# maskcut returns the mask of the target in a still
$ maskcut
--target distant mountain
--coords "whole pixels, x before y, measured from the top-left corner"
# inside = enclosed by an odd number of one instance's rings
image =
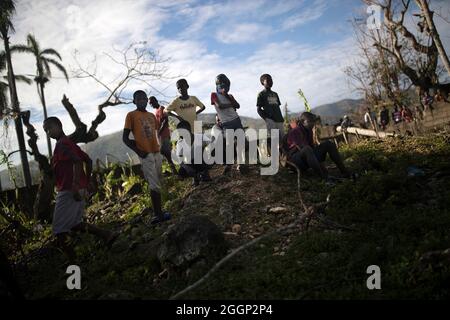
[[[320,115],[323,124],[330,123],[334,123],[347,114],[351,114],[355,112],[360,108],[364,101],[363,99],[345,99],[337,102],[321,105],[312,109],[312,112],[317,115]],[[292,117],[299,117],[301,113],[293,113],[289,115]]]

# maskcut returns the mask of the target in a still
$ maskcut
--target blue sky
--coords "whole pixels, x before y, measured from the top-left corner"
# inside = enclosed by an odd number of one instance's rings
[[[195,95],[207,106],[206,112],[215,112],[209,101],[210,92],[214,90],[214,77],[220,73],[225,73],[231,79],[231,92],[241,104],[240,115],[257,117],[255,104],[257,93],[262,89],[258,79],[262,73],[271,73],[274,80],[274,91],[278,91],[282,104],[286,103],[291,111],[303,111],[304,107],[297,94],[298,88],[302,89],[313,107],[343,99],[357,97],[342,70],[356,61],[356,48],[349,19],[365,12],[366,7],[361,0],[242,0],[212,1],[190,0],[79,0],[64,1],[54,0],[22,0],[17,2],[17,13],[13,20],[16,32],[11,38],[12,43],[25,43],[27,33],[33,33],[43,48],[51,47],[60,52],[63,58],[63,63],[69,71],[76,67],[73,52],[77,49],[79,59],[84,66],[97,57],[97,73],[102,80],[109,83],[123,71],[104,57],[103,52],[114,54],[113,48],[124,48],[134,41],[145,41],[148,47],[158,51],[163,58],[170,58],[168,65],[170,75],[185,75],[190,85],[190,94]],[[46,85],[46,95],[49,115],[59,115],[68,133],[74,128],[60,101],[64,93],[78,109],[81,120],[88,124],[95,118],[98,104],[102,103],[107,94],[103,88],[89,79],[71,79],[68,84],[55,69],[53,79]],[[44,136],[41,126],[43,115],[35,87],[19,84],[18,89],[22,109],[30,110],[39,135]],[[101,135],[121,130],[126,113],[133,109],[133,105],[121,105],[105,109],[108,118],[97,128]],[[139,83],[130,83],[127,92],[142,89],[164,101],[169,101],[177,95],[175,84],[176,78],[163,81],[151,81],[156,91]],[[35,70],[33,58],[22,53],[13,57],[16,74],[32,74]],[[1,147],[8,151],[17,149],[14,130],[11,126],[8,140],[2,135]],[[40,139],[41,152],[45,152],[45,141]],[[450,39],[447,33],[442,35],[447,43]],[[439,2],[443,6],[448,7],[448,2]]]

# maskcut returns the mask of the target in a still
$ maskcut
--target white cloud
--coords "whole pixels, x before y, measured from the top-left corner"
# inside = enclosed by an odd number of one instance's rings
[[[221,42],[228,44],[237,43],[243,43],[255,41],[264,36],[270,35],[270,29],[265,26],[265,25],[253,23],[246,23],[242,24],[235,25],[230,28],[225,28],[218,31],[216,35],[216,39]]]
[[[285,22],[281,25],[283,30],[290,30],[298,27],[320,18],[327,9],[328,5],[324,0],[316,0],[311,4],[302,10],[298,13],[294,14],[287,18]]]
[[[111,52],[112,45],[120,49],[133,41],[146,40],[151,47],[156,49],[165,57],[170,57],[170,74],[186,76],[190,85],[190,93],[199,97],[207,107],[207,112],[215,112],[209,101],[216,74],[226,73],[232,81],[231,91],[241,104],[240,115],[256,117],[256,94],[262,89],[258,79],[263,72],[272,74],[275,82],[274,89],[278,92],[283,103],[287,101],[290,111],[303,111],[303,105],[296,92],[301,87],[313,106],[347,97],[349,93],[342,70],[349,58],[353,45],[350,40],[321,47],[313,47],[291,42],[277,42],[273,36],[270,43],[261,42],[248,57],[224,56],[211,51],[203,38],[180,39],[177,34],[163,37],[160,31],[173,19],[178,19],[181,11],[193,8],[196,2],[173,1],[169,3],[143,0],[110,2],[105,0],[94,1],[80,0],[68,3],[54,0],[29,1],[18,2],[15,24],[17,32],[12,38],[12,43],[24,43],[28,32],[33,32],[43,48],[51,47],[59,51],[67,68],[74,67],[72,54],[75,49],[79,49],[81,61],[86,64],[94,55],[98,56],[98,73],[108,81],[112,81],[121,70],[102,56],[102,52]],[[105,98],[106,93],[101,87],[90,79],[72,79],[68,84],[55,69],[53,79],[46,85],[46,95],[49,114],[60,116],[67,132],[71,132],[74,128],[60,101],[64,92],[77,108],[82,121],[89,125],[97,114],[97,107]],[[224,25],[231,31],[220,38],[227,43],[249,42],[268,33],[266,27],[257,23],[242,23],[255,20],[245,20],[235,25]],[[271,1],[234,1],[221,4],[219,14],[238,20],[241,12],[256,16],[270,11]],[[40,137],[45,137],[41,127],[42,112],[35,87],[19,84],[18,89],[22,110],[32,110],[33,121]],[[133,105],[122,105],[105,109],[108,118],[97,128],[101,135],[121,130],[126,113],[132,109]],[[13,57],[17,73],[33,73],[35,68],[32,56],[20,54]],[[177,94],[174,80],[152,83],[157,89],[164,92],[164,96],[152,91],[161,100],[170,100]],[[287,13],[294,3],[285,6],[275,5],[273,14]],[[11,145],[6,150],[16,150],[17,146],[13,126],[10,130]],[[45,139],[39,139],[40,152],[46,152]],[[138,88],[149,89],[135,83],[130,89]]]

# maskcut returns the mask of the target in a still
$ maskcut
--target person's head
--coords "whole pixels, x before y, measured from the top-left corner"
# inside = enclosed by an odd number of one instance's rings
[[[189,86],[187,80],[185,79],[179,79],[176,83],[176,85],[177,89],[181,96],[187,96],[188,94],[188,90]]]
[[[270,89],[273,85],[273,81],[271,75],[267,74],[263,74],[262,76],[261,74],[260,81],[261,83],[266,89]]]
[[[387,109],[386,108],[383,104],[382,109],[383,111]]]
[[[62,135],[64,134],[61,121],[56,117],[50,117],[43,121],[43,128],[50,138],[54,139],[58,139]]]
[[[367,107],[366,111],[370,113],[371,111],[370,107]]]
[[[300,117],[299,122],[301,124],[306,128],[308,129],[312,129],[314,127],[316,119],[316,116],[310,112],[303,112]]]
[[[149,102],[151,106],[155,109],[158,109],[159,107],[160,106],[158,101],[156,97],[152,96],[150,97],[149,98]]]
[[[134,92],[133,97],[133,102],[139,110],[145,110],[148,100],[147,95],[144,91],[140,90],[138,90]]]
[[[229,92],[231,83],[227,76],[224,74],[220,74],[215,78],[216,88],[217,92],[222,94],[226,94]]]

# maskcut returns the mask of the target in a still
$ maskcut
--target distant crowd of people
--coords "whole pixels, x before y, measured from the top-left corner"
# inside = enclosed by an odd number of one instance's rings
[[[391,114],[386,106],[382,106],[377,115],[370,107],[367,107],[363,119],[362,126],[367,129],[380,129],[385,132],[392,119],[394,126],[398,125],[401,123],[410,123],[415,122],[417,123],[423,120],[426,114],[433,116],[434,102],[448,102],[448,98],[438,90],[434,96],[429,94],[429,91],[424,91],[421,96],[420,99],[421,104],[416,104],[412,110],[407,105],[394,105]],[[352,121],[346,114],[343,119],[340,120],[340,124],[343,129],[347,128],[353,125]]]

